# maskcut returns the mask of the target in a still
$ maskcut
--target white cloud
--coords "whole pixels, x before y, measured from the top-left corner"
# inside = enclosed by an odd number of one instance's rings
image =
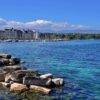
[[[86,29],[87,27],[88,26],[80,25],[75,25],[66,23],[62,23],[50,21],[44,20],[37,20],[29,22],[22,22],[12,21],[8,21],[4,19],[0,18],[0,26],[1,30],[3,28],[13,28],[11,27],[16,28],[24,29],[22,28],[26,29],[24,28],[31,29],[36,29],[44,31],[46,30],[50,31],[48,30],[54,31],[58,31],[69,30],[82,29]]]

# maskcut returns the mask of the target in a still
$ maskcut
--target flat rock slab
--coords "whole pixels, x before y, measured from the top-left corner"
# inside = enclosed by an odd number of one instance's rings
[[[54,77],[53,76],[53,74],[51,73],[47,73],[49,74],[44,74],[40,76],[40,79],[46,79]]]
[[[53,85],[60,86],[64,85],[64,79],[62,78],[54,78],[56,79],[52,79],[52,82],[55,84]]]
[[[35,85],[47,87],[47,86],[51,86],[52,82],[51,84],[52,81],[49,79],[42,79],[34,77],[25,76],[23,79],[23,84],[28,85]]]
[[[21,84],[17,83],[13,83],[12,85],[11,83],[10,90],[11,92],[15,92],[28,90],[28,86],[27,88],[26,85]]]
[[[11,55],[7,54],[0,54],[0,58],[4,58],[9,59],[11,58]]]
[[[17,70],[27,69],[25,68],[20,66],[14,65],[12,66],[7,66],[3,67],[3,70],[7,72],[7,73],[11,73]]]
[[[33,75],[33,76],[38,74],[38,72],[33,70],[16,70],[18,71],[14,71],[13,73],[6,75],[5,80],[7,82],[14,81],[15,82],[22,83],[23,81],[23,77],[27,75],[25,74],[29,74]]]
[[[34,91],[38,91],[44,94],[49,94],[51,91],[52,90],[44,87],[33,85],[32,86],[31,84],[30,89],[36,90]]]

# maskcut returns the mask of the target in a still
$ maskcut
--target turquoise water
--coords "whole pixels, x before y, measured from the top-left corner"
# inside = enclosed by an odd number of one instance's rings
[[[51,96],[54,96],[58,98],[54,99],[55,100],[67,100],[66,97],[67,95],[71,95],[71,100],[100,100],[100,40],[72,40],[74,41],[69,41],[51,42],[16,42],[10,43],[4,42],[0,43],[0,52],[8,53],[20,58],[26,61],[25,66],[26,66],[33,69],[38,70],[43,73],[51,72],[52,73],[57,77],[57,76],[62,77],[65,79],[65,86],[52,93]]]

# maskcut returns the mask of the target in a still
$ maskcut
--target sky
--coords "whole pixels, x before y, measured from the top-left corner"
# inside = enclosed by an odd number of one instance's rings
[[[17,28],[27,28],[32,29],[49,30],[60,31],[73,30],[84,30],[88,29],[98,30],[100,27],[100,0],[0,0],[0,28],[12,27]]]

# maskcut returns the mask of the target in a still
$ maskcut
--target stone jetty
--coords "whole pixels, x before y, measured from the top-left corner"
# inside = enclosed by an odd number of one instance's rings
[[[40,74],[39,71],[33,70],[34,69],[29,69],[25,67],[20,66],[21,62],[21,59],[20,58],[12,57],[12,55],[6,54],[0,54],[0,89],[1,87],[3,88],[8,87],[11,92],[16,92],[20,91],[33,90],[40,92],[44,94],[50,94],[48,93],[52,92],[52,88],[55,87],[62,86],[64,85],[64,81],[63,78],[54,78],[53,74],[51,73],[44,74]]]

